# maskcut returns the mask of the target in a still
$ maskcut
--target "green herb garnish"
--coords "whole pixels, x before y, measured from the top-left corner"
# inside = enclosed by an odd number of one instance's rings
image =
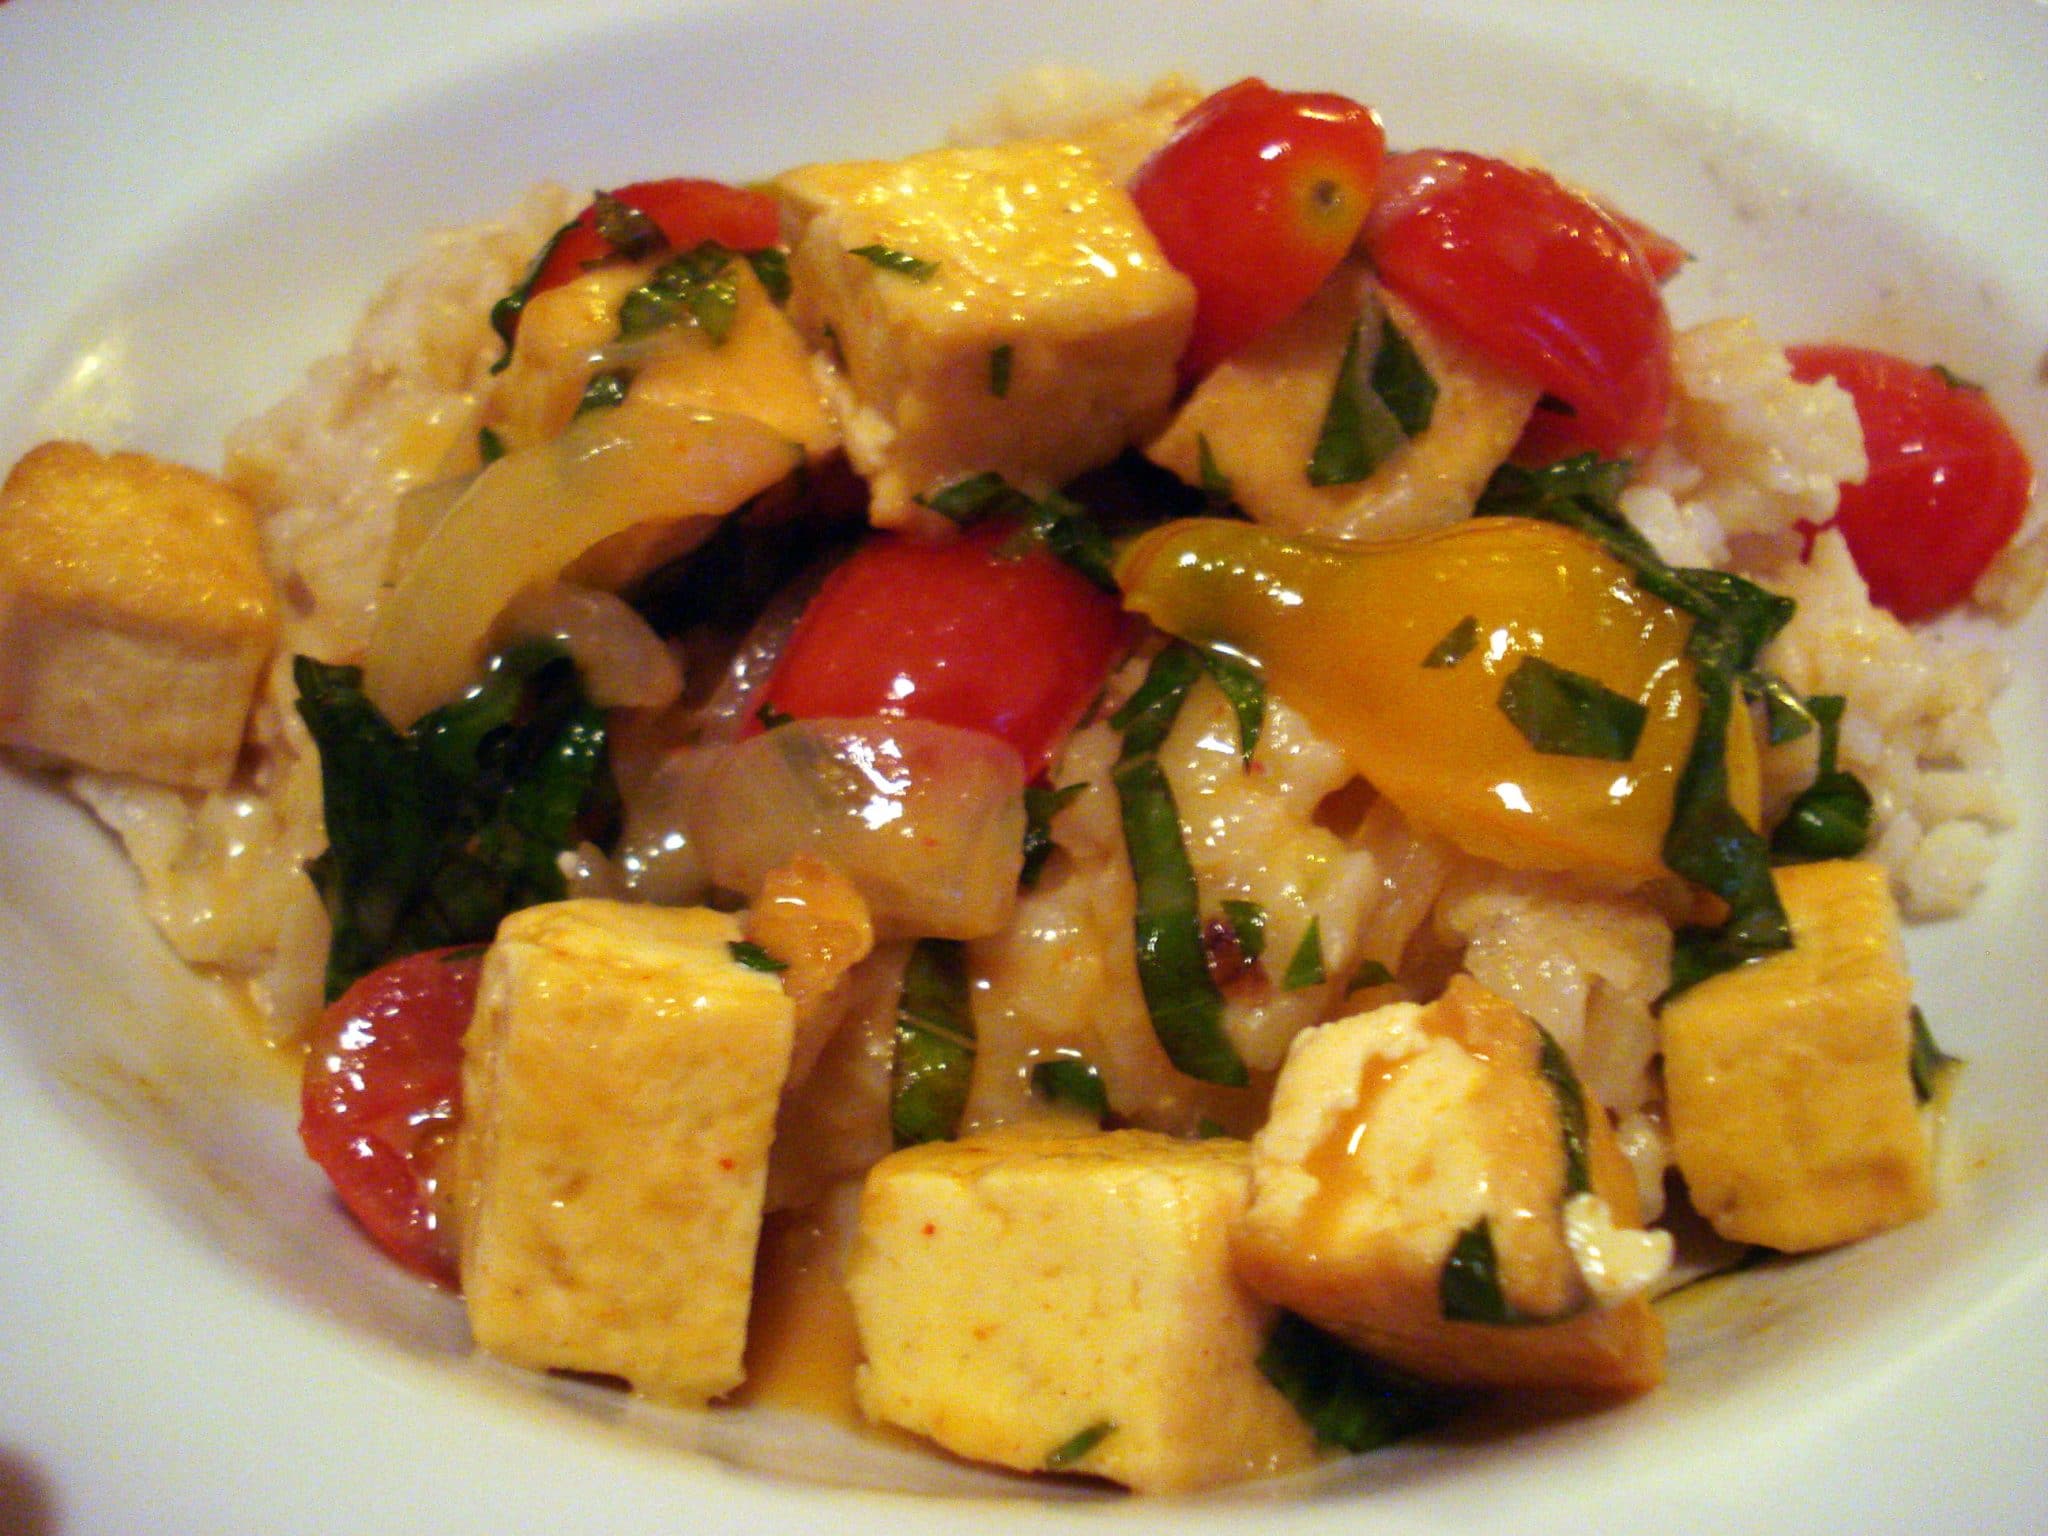
[[[1208,511],[1214,515],[1235,508],[1234,488],[1215,457],[1211,444],[1206,434],[1197,433],[1197,466],[1198,482]]]
[[[477,437],[479,458],[482,465],[488,466],[504,456],[507,450],[500,434],[490,427],[484,426],[478,429]]]
[[[1361,482],[1429,425],[1438,389],[1413,349],[1389,319],[1382,317],[1370,369],[1363,364],[1366,321],[1355,326],[1343,355],[1306,472],[1310,484],[1322,487]]]
[[[1633,754],[1648,716],[1646,706],[1607,688],[1596,679],[1555,665],[1538,656],[1525,655],[1500,688],[1498,706],[1537,753],[1626,762]]]
[[[911,951],[899,997],[891,1078],[891,1126],[897,1147],[953,1138],[968,1097],[976,1048],[964,943],[959,941],[927,938],[919,941]]]
[[[1416,1380],[1379,1361],[1354,1351],[1293,1313],[1282,1310],[1257,1360],[1258,1368],[1310,1427],[1318,1443],[1357,1453],[1376,1449],[1441,1421],[1456,1401],[1451,1393]]]
[[[331,922],[332,938],[325,981],[330,1001],[361,975],[394,958],[446,945],[488,941],[507,912],[564,896],[567,885],[556,859],[613,807],[602,714],[588,703],[567,652],[555,642],[531,642],[502,653],[468,694],[425,715],[404,734],[391,727],[363,695],[361,669],[328,665],[303,656],[293,659],[299,710],[319,750],[328,848],[307,867]]]
[[[776,958],[760,945],[751,941],[740,940],[728,942],[728,950],[733,960],[744,968],[768,974],[779,974],[788,970],[788,964]]]
[[[1293,991],[1321,985],[1327,978],[1324,956],[1321,942],[1319,917],[1312,917],[1283,975],[1282,990]]]
[[[1055,845],[1051,832],[1052,819],[1089,786],[1083,782],[1055,788],[1039,785],[1027,786],[1024,792],[1026,827],[1023,842],[1023,860],[1020,875],[1020,888],[1030,889],[1035,886]]]
[[[1014,351],[1012,345],[1005,343],[993,348],[989,355],[989,393],[999,400],[1008,396],[1014,364]]]
[[[1916,1005],[1910,1009],[1911,1043],[1909,1054],[1909,1070],[1917,1102],[1923,1104],[1930,1102],[1938,1090],[1940,1078],[1945,1072],[1959,1063],[1959,1059],[1943,1051],[1936,1042],[1922,1010]]]
[[[1200,652],[1182,642],[1168,644],[1153,659],[1140,686],[1110,718],[1110,726],[1123,737],[1122,756],[1127,759],[1156,751],[1166,738],[1190,689],[1205,670]]]
[[[1239,952],[1248,964],[1258,961],[1265,949],[1267,916],[1265,909],[1256,901],[1241,899],[1224,899],[1221,904],[1223,914],[1233,933]]]
[[[1420,663],[1425,669],[1444,669],[1454,667],[1475,649],[1479,636],[1477,616],[1467,615],[1438,641]]]
[[[680,322],[687,314],[715,346],[728,339],[737,315],[738,289],[731,275],[733,252],[715,242],[705,242],[663,264],[647,281],[630,291],[620,303],[617,332],[622,339],[636,338]]]
[[[742,253],[770,300],[779,307],[786,304],[792,293],[792,284],[789,272],[787,254],[779,248],[767,247]]]
[[[984,471],[920,495],[916,500],[964,528],[994,517],[1015,517],[1022,525],[1016,540],[1002,551],[1013,554],[1036,543],[1108,592],[1118,591],[1112,571],[1113,553],[1110,541],[1085,507],[1054,491],[1036,499],[1009,485],[1000,472]]]
[[[939,263],[876,243],[854,248],[848,253],[866,260],[878,268],[918,283],[928,282],[939,269]]]
[[[1499,1277],[1497,1257],[1488,1220],[1482,1217],[1458,1236],[1440,1272],[1439,1293],[1441,1315],[1447,1320],[1506,1325],[1516,1320],[1505,1300]]]
[[[581,415],[592,410],[613,408],[623,403],[628,395],[634,375],[633,370],[624,367],[601,371],[590,376],[577,406],[576,414]]]
[[[1345,986],[1345,993],[1347,997],[1361,990],[1393,984],[1396,979],[1392,971],[1380,961],[1368,959],[1361,963]]]
[[[755,718],[764,730],[773,730],[779,727],[793,722],[794,716],[778,708],[770,702],[764,701],[755,712]]]
[[[1039,1062],[1033,1066],[1030,1081],[1034,1091],[1052,1103],[1068,1105],[1093,1115],[1099,1123],[1109,1109],[1105,1085],[1098,1069],[1084,1058],[1067,1056]]]
[[[1084,1459],[1098,1447],[1117,1427],[1113,1421],[1103,1420],[1087,1426],[1049,1452],[1044,1463],[1044,1470],[1056,1472],[1069,1469]]]
[[[1241,761],[1249,769],[1262,730],[1266,706],[1266,690],[1261,676],[1249,662],[1239,655],[1214,647],[1205,647],[1201,653],[1206,670],[1231,707],[1238,725]]]
[[[618,256],[634,261],[644,260],[669,247],[668,239],[658,224],[643,211],[621,201],[612,193],[597,191],[591,207],[592,228],[611,245]]]
[[[1771,853],[1780,863],[1855,858],[1867,845],[1873,814],[1873,800],[1867,788],[1855,774],[1838,767],[1840,723],[1847,703],[1841,696],[1823,695],[1806,700],[1806,708],[1821,733],[1814,780],[1793,800],[1771,836]]]
[[[525,275],[513,289],[494,303],[489,316],[489,324],[502,343],[500,355],[491,366],[490,374],[502,373],[509,365],[512,355],[517,325],[525,307],[532,298],[536,283],[563,239],[578,226],[580,219],[573,219],[558,228],[536,254]]]
[[[1592,1191],[1590,1163],[1588,1119],[1584,1094],[1569,1057],[1550,1033],[1539,1025],[1537,1029],[1540,1040],[1538,1064],[1540,1073],[1552,1092],[1560,1122],[1565,1164],[1564,1195],[1568,1197]]]

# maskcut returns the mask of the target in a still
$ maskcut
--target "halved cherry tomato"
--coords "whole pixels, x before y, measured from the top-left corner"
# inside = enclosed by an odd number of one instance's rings
[[[1576,434],[1588,447],[1610,458],[1640,452],[1662,436],[1671,385],[1671,332],[1655,269],[1622,222],[1544,173],[1467,152],[1415,151],[1390,160],[1363,237],[1380,280],[1429,318],[1568,406]]]
[[[1170,264],[1193,280],[1199,298],[1194,333],[1181,362],[1184,377],[1194,378],[1298,309],[1351,249],[1369,207],[1384,155],[1384,133],[1374,112],[1338,94],[1279,92],[1254,77],[1227,87],[1197,105],[1131,181],[1130,193]]]
[[[1852,396],[1863,428],[1870,472],[1861,484],[1843,485],[1836,520],[1874,601],[1907,622],[1923,619],[1961,602],[2020,525],[2031,497],[2033,473],[2027,454],[1983,390],[1940,370],[1875,350],[1837,343],[1788,347],[1794,376],[1807,383],[1830,376]]]
[[[1120,602],[1037,544],[1021,542],[1014,522],[998,520],[978,524],[956,539],[936,541],[889,533],[875,535],[829,575],[802,615],[762,693],[759,713],[797,718],[899,716],[976,729],[1007,741],[1023,759],[1027,780],[1040,773],[1096,695],[1129,638]]]
[[[462,1039],[473,1012],[483,949],[471,946],[422,952],[387,964],[356,982],[326,1010],[308,1048],[302,1076],[300,1135],[308,1154],[327,1174],[343,1203],[381,1249],[406,1267],[451,1289],[458,1284],[454,1240],[437,1212],[437,1184],[459,1110]]]

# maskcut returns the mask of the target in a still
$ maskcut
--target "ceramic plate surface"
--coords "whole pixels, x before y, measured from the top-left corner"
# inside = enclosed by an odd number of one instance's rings
[[[1172,1507],[1004,1482],[759,1416],[657,1414],[471,1361],[456,1305],[410,1284],[357,1241],[295,1149],[287,1075],[251,1052],[156,943],[105,835],[35,779],[0,776],[0,1528],[43,1533],[843,1532],[1185,1531],[1626,1533],[2048,1531],[2048,833],[2048,654],[2040,615],[2008,640],[2017,672],[1999,712],[2021,814],[1977,910],[1909,936],[1923,1001],[1946,1045],[1964,1055],[1940,1214],[1884,1239],[1730,1285],[1674,1312],[1670,1387],[1621,1411],[1531,1429],[1406,1447],[1304,1479]],[[678,172],[746,179],[807,158],[890,155],[925,146],[1016,70],[1062,59],[1138,80],[1173,67],[1218,84],[1251,72],[1376,102],[1395,141],[1532,154],[1681,238],[1699,259],[1673,295],[1682,320],[1745,311],[1781,340],[1837,335],[1920,353],[1989,383],[2048,463],[2048,9],[2032,2],[1913,6],[1696,0],[1684,6],[1346,0],[1110,5],[1100,1],[632,4],[209,1],[206,7],[12,0],[0,6],[0,455],[60,433],[216,464],[225,427],[285,392],[434,227],[489,215],[542,176],[586,187]]]

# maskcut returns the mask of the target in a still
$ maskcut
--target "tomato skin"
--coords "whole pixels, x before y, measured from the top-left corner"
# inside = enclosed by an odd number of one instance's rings
[[[760,712],[803,718],[878,716],[912,718],[980,730],[1008,742],[1022,757],[1027,780],[1038,775],[1099,692],[1110,668],[1129,644],[1128,624],[1118,600],[1035,543],[1013,547],[1018,527],[1005,519],[978,524],[957,538],[938,541],[891,533],[875,534],[830,574],[805,610],[760,695]]]
[[[1570,407],[1576,438],[1605,457],[1630,456],[1652,446],[1663,434],[1671,388],[1671,330],[1655,269],[1622,222],[1545,173],[1466,152],[1424,150],[1390,159],[1363,235],[1379,280],[1429,318]]]
[[[1384,134],[1376,114],[1353,100],[1330,93],[1277,91],[1254,77],[1219,90],[1192,109],[1129,184],[1131,195],[1170,264],[1194,281],[1199,297],[1194,332],[1181,364],[1183,376],[1194,379],[1299,308],[1351,249],[1370,205],[1384,155]]]
[[[363,977],[327,1008],[309,1043],[302,1076],[300,1135],[307,1152],[327,1174],[344,1205],[377,1245],[406,1268],[452,1289],[458,1285],[453,1238],[437,1215],[435,1200],[440,1168],[459,1109],[462,1039],[474,1008],[483,948],[471,946],[428,951],[393,961]]]
[[[2031,497],[2033,471],[2026,452],[1984,392],[1928,367],[1873,349],[1837,344],[1814,344],[1787,348],[1794,376],[1804,383],[1831,376],[1853,398],[1863,429],[1870,471],[1863,483],[1843,486],[1834,526],[1840,529],[1876,603],[1908,623],[1930,617],[1961,602],[2020,526]]]
[[[708,240],[741,252],[776,245],[780,234],[780,213],[775,201],[765,193],[703,179],[673,178],[627,185],[607,194],[611,199],[646,215],[659,227],[670,248],[684,252]],[[590,268],[620,254],[598,228],[599,202],[592,202],[553,243],[534,277],[530,297],[572,280]]]

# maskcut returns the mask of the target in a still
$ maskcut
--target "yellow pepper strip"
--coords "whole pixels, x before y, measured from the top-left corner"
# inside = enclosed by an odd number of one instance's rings
[[[1632,884],[1668,873],[1660,857],[1678,779],[1696,730],[1700,703],[1685,648],[1693,620],[1635,586],[1627,569],[1587,537],[1555,523],[1497,516],[1386,543],[1337,545],[1290,537],[1254,525],[1218,519],[1185,519],[1151,530],[1121,552],[1115,570],[1127,606],[1183,640],[1240,654],[1261,669],[1268,688],[1343,750],[1361,775],[1416,823],[1468,851],[1516,868],[1570,869]],[[1624,761],[1540,751],[1501,707],[1502,687],[1529,657],[1581,675],[1645,709],[1640,735]],[[1753,826],[1760,815],[1757,752],[1746,712],[1738,710],[1729,737],[1730,800]]]

